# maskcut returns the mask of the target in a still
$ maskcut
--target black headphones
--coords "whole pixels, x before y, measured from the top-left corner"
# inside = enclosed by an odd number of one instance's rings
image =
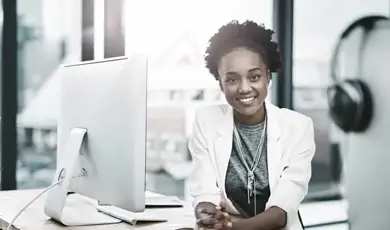
[[[373,102],[370,90],[363,80],[359,79],[360,76],[346,76],[342,78],[347,80],[338,81],[339,77],[336,74],[336,65],[342,41],[347,38],[349,34],[358,28],[362,28],[364,33],[362,40],[357,49],[359,49],[359,53],[358,57],[361,62],[361,57],[367,40],[368,34],[372,31],[375,26],[376,22],[383,20],[388,20],[388,18],[381,16],[367,16],[359,19],[354,22],[344,30],[339,39],[332,56],[330,73],[334,83],[334,84],[327,88],[327,94],[330,116],[333,121],[339,128],[345,132],[364,132],[369,127],[373,114]],[[356,68],[360,68],[360,63]],[[359,70],[357,74],[362,74]]]

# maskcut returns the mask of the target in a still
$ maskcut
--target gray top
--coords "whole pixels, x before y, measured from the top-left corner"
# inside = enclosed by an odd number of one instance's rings
[[[238,154],[236,144],[233,137],[233,146],[227,170],[225,185],[227,196],[232,202],[235,207],[240,213],[242,215],[246,217],[251,217],[255,215],[254,209],[255,209],[253,197],[248,205],[247,188],[247,171]],[[268,178],[267,155],[267,141],[265,138],[265,143],[258,166],[254,171],[255,179],[256,209],[256,214],[263,212],[270,195],[270,192]],[[240,137],[244,153],[243,154],[249,166],[251,166],[256,153],[257,148],[260,141],[262,132],[264,127],[264,123],[256,125],[246,125],[235,123]]]

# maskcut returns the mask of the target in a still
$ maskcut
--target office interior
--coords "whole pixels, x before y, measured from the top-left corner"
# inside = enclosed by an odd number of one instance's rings
[[[62,64],[124,56],[133,52],[145,52],[149,58],[148,81],[147,154],[146,186],[147,190],[166,195],[176,196],[185,201],[191,201],[187,180],[192,167],[187,145],[196,108],[225,102],[217,83],[204,67],[203,54],[207,40],[219,26],[233,19],[242,21],[247,19],[262,23],[276,31],[275,38],[280,43],[284,67],[273,79],[270,99],[276,106],[292,109],[307,115],[314,120],[316,151],[312,164],[312,176],[308,194],[302,204],[315,205],[326,202],[335,206],[329,210],[345,207],[343,167],[344,135],[332,122],[329,116],[325,89],[332,83],[329,71],[331,54],[339,34],[353,21],[362,16],[375,14],[390,16],[390,0],[333,0],[323,1],[301,0],[215,0],[211,1],[169,0],[164,1],[86,0],[71,1],[51,0],[16,0],[2,2],[2,36],[1,133],[1,190],[22,190],[46,188],[51,184],[56,168],[56,146],[57,122],[59,115],[59,70]],[[341,223],[319,223],[318,229],[348,229],[346,220]],[[324,213],[320,206],[314,213]],[[312,217],[302,215],[304,222]]]

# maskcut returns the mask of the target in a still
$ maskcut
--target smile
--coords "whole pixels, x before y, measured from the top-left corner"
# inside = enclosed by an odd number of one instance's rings
[[[246,98],[238,99],[240,102],[246,105],[248,105],[252,103],[254,101],[255,97],[250,97]]]

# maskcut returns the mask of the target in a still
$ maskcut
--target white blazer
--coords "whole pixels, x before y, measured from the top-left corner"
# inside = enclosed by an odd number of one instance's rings
[[[271,195],[265,209],[275,206],[279,207],[287,212],[287,224],[285,229],[292,230],[302,230],[297,214],[298,208],[308,191],[308,184],[311,177],[311,163],[315,150],[313,123],[311,118],[291,110],[279,108],[266,102],[267,114],[267,156],[270,189]],[[199,202],[210,202],[218,205],[222,196],[227,199],[227,209],[229,213],[238,215],[239,213],[227,198],[225,187],[226,172],[231,153],[233,137],[233,109],[228,105],[220,105],[200,109],[196,113],[192,136],[189,141],[189,149],[193,159],[194,169],[189,180],[190,192],[194,199],[193,204],[194,208]]]

